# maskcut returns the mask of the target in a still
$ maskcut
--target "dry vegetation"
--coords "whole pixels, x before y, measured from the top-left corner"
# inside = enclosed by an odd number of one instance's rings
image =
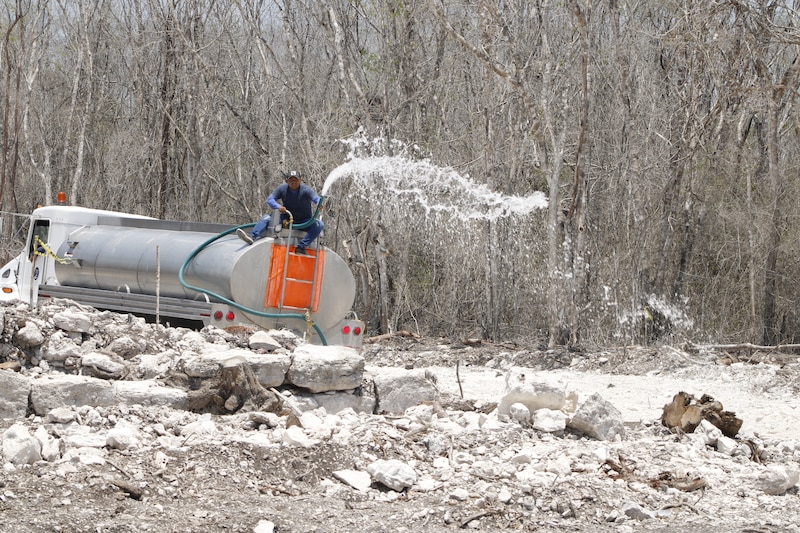
[[[497,341],[516,336],[542,337],[547,345],[672,342],[688,339],[775,344],[795,341],[798,319],[797,213],[791,198],[797,197],[798,28],[791,2],[747,2],[489,2],[454,4],[433,0],[394,2],[177,2],[149,0],[19,1],[3,12],[5,82],[0,85],[3,138],[0,148],[0,205],[3,215],[2,259],[18,252],[24,212],[66,190],[69,203],[180,220],[251,223],[262,213],[264,199],[284,169],[299,167],[318,190],[350,150],[340,139],[357,143],[356,158],[401,157],[394,169],[412,180],[420,177],[409,163],[426,159],[470,179],[465,187],[432,190],[427,206],[412,195],[384,187],[384,168],[344,176],[328,194],[325,243],[349,260],[360,282],[357,310],[375,334],[408,329],[424,334],[471,335]],[[487,220],[485,202],[458,209],[469,221],[451,217],[456,202],[483,186],[519,201],[540,190],[550,199],[548,209]]]

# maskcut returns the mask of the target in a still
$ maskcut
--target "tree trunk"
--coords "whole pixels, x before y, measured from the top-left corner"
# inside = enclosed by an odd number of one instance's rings
[[[571,234],[570,238],[574,244],[571,259],[569,282],[569,322],[570,344],[577,345],[579,338],[581,309],[586,295],[587,269],[587,257],[586,252],[588,241],[586,219],[588,208],[588,177],[584,167],[584,151],[589,125],[590,92],[589,79],[589,41],[587,23],[590,13],[581,9],[577,2],[573,2],[573,11],[580,31],[581,55],[581,68],[580,72],[581,96],[577,146],[575,152],[575,163],[571,204],[567,218],[571,221],[566,227]]]
[[[18,4],[14,19],[9,26],[4,36],[3,47],[3,58],[5,62],[5,71],[6,75],[3,99],[3,123],[0,153],[0,209],[12,212],[17,212],[15,192],[16,182],[16,174],[19,146],[20,118],[19,114],[21,105],[20,82],[21,71],[20,67],[18,57],[12,57],[11,44],[15,29],[19,29],[19,41],[23,47],[25,42],[23,18]]]
[[[778,344],[780,336],[780,329],[776,309],[778,270],[778,253],[781,240],[782,211],[781,190],[778,163],[778,105],[772,97],[768,103],[767,138],[767,144],[769,180],[772,188],[772,205],[767,254],[764,267],[765,272],[764,291],[763,324],[763,344]]]
[[[172,166],[170,150],[173,144],[172,131],[172,119],[174,96],[174,86],[173,71],[175,67],[175,44],[173,40],[174,27],[176,23],[171,7],[164,22],[164,60],[160,90],[161,116],[160,163],[157,186],[155,190],[155,210],[157,218],[165,218],[168,201],[167,195],[171,185]]]
[[[383,235],[382,227],[378,226],[378,232],[375,242],[375,252],[379,275],[379,290],[380,312],[380,333],[390,333],[389,322],[389,307],[390,293],[388,267],[386,258],[387,254],[387,249]]]
[[[756,238],[754,225],[750,224],[747,227],[747,239],[748,247],[747,251],[749,306],[749,318],[752,325],[747,338],[754,340],[761,329],[756,326],[758,320],[756,306]],[[741,172],[744,151],[743,146],[749,135],[753,119],[752,113],[746,111],[742,113],[737,125],[736,138],[736,158],[734,170],[737,174]],[[745,213],[754,214],[754,206],[752,176],[752,171],[748,169],[745,173]]]

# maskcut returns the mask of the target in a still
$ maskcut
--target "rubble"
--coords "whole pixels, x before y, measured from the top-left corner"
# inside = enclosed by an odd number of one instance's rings
[[[5,527],[15,531],[75,530],[378,531],[440,531],[463,528],[496,531],[652,531],[705,529],[746,530],[769,523],[773,529],[793,531],[800,520],[798,489],[800,445],[786,434],[775,438],[751,432],[727,435],[708,418],[700,419],[691,432],[675,434],[656,417],[635,421],[628,405],[624,412],[609,398],[626,387],[598,384],[596,393],[557,373],[533,368],[536,359],[549,366],[546,353],[533,357],[501,348],[475,357],[456,374],[456,361],[488,347],[469,347],[457,352],[444,345],[421,346],[416,355],[432,367],[413,368],[414,353],[372,343],[365,351],[308,345],[289,331],[260,332],[251,336],[210,328],[199,332],[150,324],[133,317],[92,311],[59,302],[36,310],[19,307],[2,308],[2,361],[20,365],[0,371],[0,433],[2,440],[0,504]],[[605,369],[614,365],[613,353],[597,353],[578,361]],[[774,369],[764,367],[764,381],[776,395]],[[500,386],[474,382],[480,375],[498,379]],[[421,343],[421,339],[401,337],[383,342]],[[452,363],[450,368],[432,365],[438,356]],[[457,395],[463,389],[480,392],[480,397]],[[381,362],[406,359],[398,368]],[[727,366],[719,372],[744,371]],[[607,378],[621,384],[621,375]]]
[[[732,412],[724,410],[722,404],[707,394],[703,394],[699,399],[681,390],[675,395],[670,403],[664,406],[661,420],[664,425],[673,431],[692,432],[704,421],[708,421],[720,430],[727,438],[734,438],[742,426],[743,421],[735,416]]]

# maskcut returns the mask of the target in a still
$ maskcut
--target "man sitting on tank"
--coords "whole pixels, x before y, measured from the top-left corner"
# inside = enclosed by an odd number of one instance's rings
[[[321,198],[312,188],[302,183],[300,172],[293,170],[285,174],[285,182],[278,185],[267,198],[266,203],[273,209],[279,211],[281,223],[289,218],[289,212],[293,219],[293,224],[301,225],[309,221],[313,215],[313,208],[320,205]],[[306,233],[295,248],[295,254],[305,254],[308,246],[312,244],[324,229],[324,223],[317,218],[306,229]],[[267,228],[272,215],[268,214],[262,217],[249,234],[241,229],[236,230],[239,238],[249,244],[262,237]]]

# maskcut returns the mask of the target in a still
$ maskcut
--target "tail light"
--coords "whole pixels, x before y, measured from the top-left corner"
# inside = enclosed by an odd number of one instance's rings
[[[222,319],[223,317],[223,313],[221,310],[217,310],[214,314],[214,319],[218,321]]]
[[[348,325],[346,325],[342,327],[342,333],[345,335],[349,334],[351,330],[350,326]]]
[[[226,315],[226,320],[231,321],[233,321],[235,317],[235,315],[233,311],[228,311]]]

